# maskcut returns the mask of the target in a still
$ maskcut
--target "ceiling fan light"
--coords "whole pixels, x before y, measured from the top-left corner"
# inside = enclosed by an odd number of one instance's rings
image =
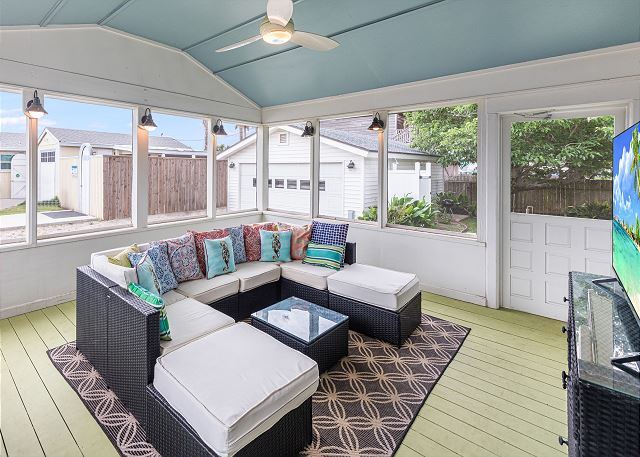
[[[227,134],[225,130],[221,119],[218,119],[212,130],[213,134],[217,136],[226,136]]]
[[[270,44],[277,45],[286,43],[291,40],[292,36],[291,32],[287,30],[274,30],[267,33],[262,37],[264,41]]]
[[[34,92],[33,99],[27,103],[25,112],[29,117],[34,119],[38,119],[42,117],[47,114],[48,114],[41,102],[38,96],[37,90]]]
[[[150,132],[156,130],[157,126],[153,120],[150,108],[146,108],[145,113],[142,117],[140,123],[139,122],[139,127]]]
[[[368,130],[373,131],[383,131],[385,126],[385,125],[384,121],[380,118],[380,113],[376,112],[371,124],[368,128]]]

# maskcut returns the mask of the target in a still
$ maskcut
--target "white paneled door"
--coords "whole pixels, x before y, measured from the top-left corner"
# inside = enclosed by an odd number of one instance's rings
[[[518,186],[512,178],[518,171],[518,166],[512,168],[512,126],[517,122],[543,122],[555,119],[585,119],[589,116],[611,116],[610,121],[615,120],[615,130],[619,131],[624,123],[624,110],[611,110],[587,114],[583,112],[548,115],[542,120],[525,120],[521,117],[511,116],[503,118],[503,170],[502,193],[503,197],[502,226],[503,240],[501,261],[502,265],[502,306],[566,321],[568,308],[564,300],[568,292],[568,272],[573,271],[584,271],[608,277],[612,275],[611,260],[611,220],[605,220],[551,215],[564,205],[569,205],[567,195],[573,194],[556,191],[548,192],[539,189],[553,184],[554,174],[544,178],[525,177],[523,181],[537,189],[538,193],[518,194]],[[607,191],[596,194],[589,190],[582,190],[577,199],[588,198],[602,202],[612,199]],[[517,146],[522,148],[522,138]]]

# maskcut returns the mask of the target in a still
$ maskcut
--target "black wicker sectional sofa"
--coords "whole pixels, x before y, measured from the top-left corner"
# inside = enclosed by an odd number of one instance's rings
[[[119,249],[92,255],[92,265],[77,268],[77,346],[103,376],[110,387],[145,428],[149,440],[164,456],[211,456],[226,457],[226,451],[217,454],[190,423],[154,385],[154,370],[158,370],[158,361],[178,352],[188,353],[196,340],[211,339],[214,346],[215,334],[232,333],[231,327],[248,325],[234,323],[248,317],[254,312],[293,295],[349,315],[352,329],[400,346],[420,323],[420,295],[416,280],[403,291],[402,305],[391,309],[358,300],[358,288],[344,296],[330,292],[332,275],[322,268],[296,263],[277,265],[278,275],[272,269],[262,265],[247,266],[245,271],[252,270],[256,277],[245,276],[238,279],[238,292],[202,304],[206,294],[184,297],[186,287],[180,285],[177,293],[168,293],[164,296],[174,341],[167,343],[159,341],[159,311],[124,288],[128,279],[126,271],[123,277],[106,268],[102,259]],[[298,391],[295,406],[266,430],[239,450],[229,449],[229,455],[248,456],[279,456],[296,455],[311,439],[311,395],[302,402]],[[356,245],[348,243],[345,256],[346,271],[352,268],[375,268],[356,265]],[[306,276],[308,268],[314,268],[312,277]],[[360,272],[366,276],[371,272]]]

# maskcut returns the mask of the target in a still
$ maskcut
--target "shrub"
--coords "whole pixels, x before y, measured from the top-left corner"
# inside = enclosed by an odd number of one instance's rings
[[[572,217],[595,219],[605,219],[603,220],[611,219],[612,215],[612,210],[611,203],[606,201],[593,201],[595,202],[590,202],[574,207],[570,205],[567,209],[567,216]]]
[[[393,196],[388,205],[388,223],[392,224],[426,228],[433,228],[436,224],[436,219],[439,212],[434,206],[422,199],[418,200],[406,195],[402,197]],[[377,221],[377,207],[374,206],[367,209],[359,218],[360,220]]]
[[[443,209],[442,202],[445,200],[449,200],[454,204],[451,208],[453,214],[457,214],[475,216],[477,211],[476,204],[470,201],[468,197],[464,194],[458,194],[451,192],[442,192],[436,194],[433,198],[433,203],[441,212]]]

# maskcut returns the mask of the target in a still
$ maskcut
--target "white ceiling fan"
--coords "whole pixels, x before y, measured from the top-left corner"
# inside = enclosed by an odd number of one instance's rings
[[[245,40],[216,50],[216,52],[224,52],[239,48],[260,40],[261,39],[270,44],[277,45],[281,45],[290,41],[306,48],[318,51],[328,51],[334,49],[340,44],[336,41],[326,37],[311,33],[295,30],[292,18],[293,12],[293,0],[267,0],[267,15],[260,26],[260,34]]]

